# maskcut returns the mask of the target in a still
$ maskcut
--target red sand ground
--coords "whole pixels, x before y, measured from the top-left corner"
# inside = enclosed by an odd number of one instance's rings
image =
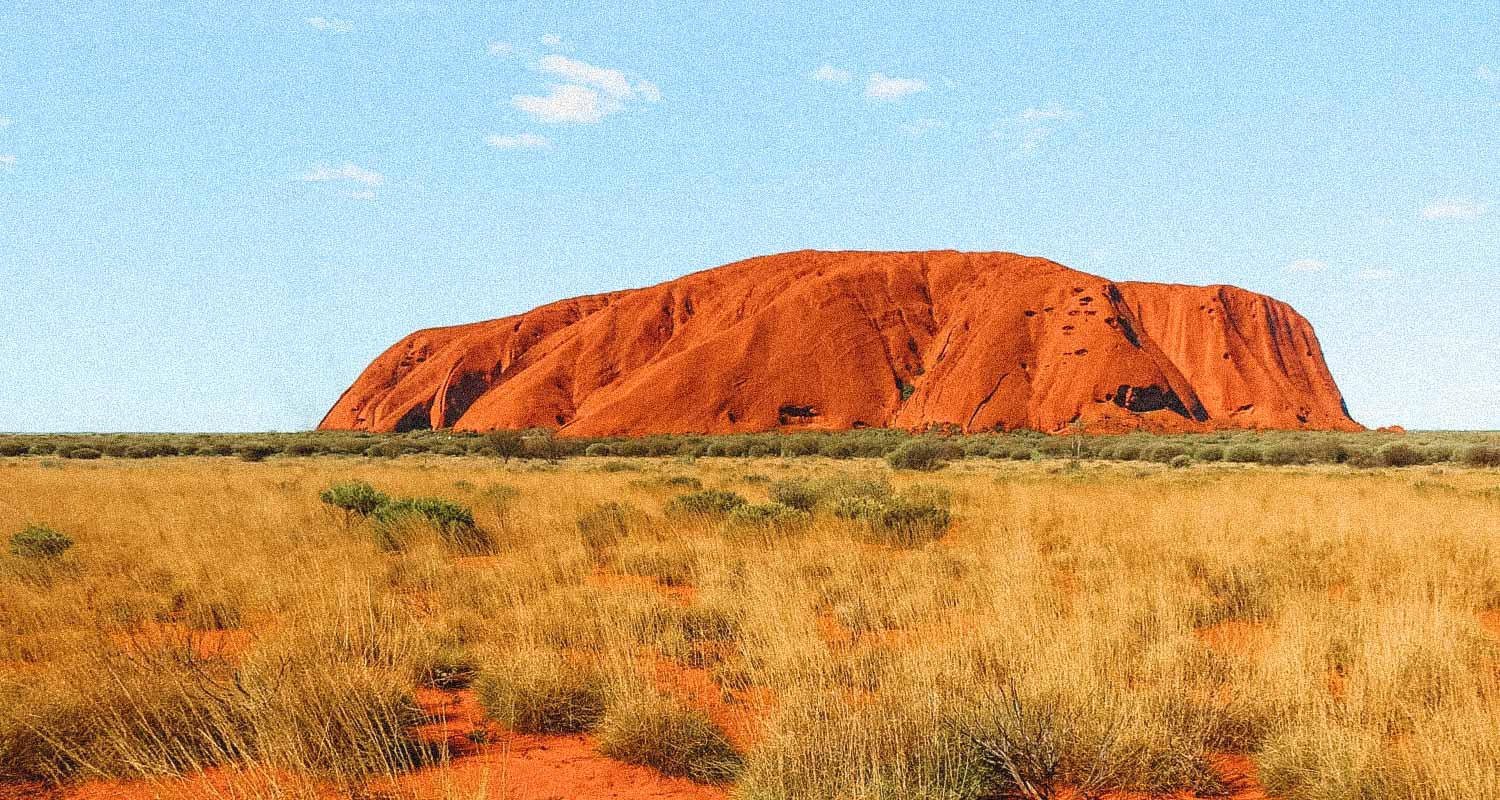
[[[1284,302],[1233,287],[1116,283],[1041,259],[1003,253],[895,253],[803,251],[736,262],[652,287],[560,301],[511,318],[414,332],[377,358],[329,411],[319,428],[385,431],[452,427],[466,431],[543,426],[576,436],[880,427],[921,428],[938,425],[970,431],[1020,427],[1063,433],[1075,418],[1097,433],[1127,430],[1184,431],[1236,428],[1360,430],[1345,410],[1311,325]]]

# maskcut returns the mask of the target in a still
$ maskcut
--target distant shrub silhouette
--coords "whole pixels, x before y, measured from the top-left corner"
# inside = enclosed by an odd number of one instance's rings
[[[1465,465],[1473,467],[1500,467],[1500,446],[1475,445],[1468,448],[1463,452],[1462,460]]]
[[[937,443],[924,440],[913,440],[902,445],[886,456],[887,463],[893,468],[907,470],[930,471],[941,468],[950,457],[945,448]]]
[[[1234,463],[1258,463],[1264,458],[1261,448],[1251,445],[1236,445],[1228,449],[1225,453],[1225,460]]]
[[[1422,455],[1416,448],[1404,443],[1392,443],[1380,448],[1377,454],[1382,465],[1389,467],[1407,467],[1422,463]]]

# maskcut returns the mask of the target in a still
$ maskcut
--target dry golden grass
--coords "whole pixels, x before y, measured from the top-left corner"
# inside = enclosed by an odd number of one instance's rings
[[[1061,785],[1097,795],[1118,790],[1222,792],[1215,754],[1250,753],[1275,797],[1500,799],[1500,637],[1480,620],[1500,608],[1500,472],[1449,467],[1359,472],[1343,467],[1160,466],[966,461],[920,477],[891,471],[880,461],[748,459],[636,460],[607,471],[584,459],[553,466],[420,456],[389,460],[325,457],[245,463],[194,458],[91,462],[0,459],[0,535],[44,523],[77,541],[56,561],[0,555],[0,779],[155,778],[227,763],[246,766],[274,788],[246,796],[310,796],[324,786],[354,789],[420,768],[443,769],[450,754],[412,736],[420,684],[460,683],[473,668],[514,718],[547,719],[547,691],[507,688],[501,678],[602,698],[610,750],[647,762],[670,740],[677,771],[695,775],[691,753],[713,752],[714,764],[695,767],[749,799],[1038,797]],[[867,524],[820,508],[794,526],[665,511],[690,477],[763,504],[774,480],[852,473],[889,481],[908,498],[951,497],[954,525],[942,539],[872,537]],[[401,551],[383,551],[367,523],[320,504],[323,488],[357,477],[394,496],[440,496],[467,505],[498,546],[493,556],[457,553],[433,531],[408,533]],[[724,700],[697,714],[660,679],[662,665],[718,683]],[[749,732],[737,757],[723,752],[726,713]]]

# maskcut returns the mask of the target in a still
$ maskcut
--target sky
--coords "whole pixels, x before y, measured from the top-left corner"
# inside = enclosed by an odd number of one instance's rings
[[[0,431],[217,431],[310,429],[375,355],[414,329],[507,316],[562,297],[651,284],[745,257],[801,249],[1014,251],[1043,257],[1112,279],[1235,285],[1285,299],[1313,322],[1353,417],[1367,425],[1500,430],[1500,3],[1160,3],[880,3],[236,2],[13,0],[0,9]]]

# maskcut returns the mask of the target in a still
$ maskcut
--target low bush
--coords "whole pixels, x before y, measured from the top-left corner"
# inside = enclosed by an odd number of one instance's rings
[[[667,510],[671,513],[691,515],[714,516],[727,514],[734,509],[747,503],[746,499],[737,493],[725,490],[710,489],[677,496],[668,505]]]
[[[849,496],[838,500],[832,508],[836,517],[861,523],[869,536],[879,543],[910,547],[941,538],[951,525],[951,514],[948,509],[932,502],[922,502],[900,497]]]
[[[571,663],[560,654],[541,651],[529,651],[512,654],[501,663],[480,672],[474,683],[478,700],[489,716],[518,733],[577,733],[593,729],[604,715],[606,704],[606,688],[602,675],[591,667]]]
[[[58,558],[75,544],[71,538],[49,527],[38,525],[31,525],[11,535],[9,542],[9,550],[12,555],[23,558],[35,560],[52,560]]]
[[[805,524],[811,517],[806,510],[793,507],[780,502],[739,505],[731,510],[728,515],[731,522],[738,525],[762,528],[789,529]]]
[[[1475,445],[1463,450],[1462,461],[1466,466],[1475,467],[1500,467],[1500,446]]]
[[[392,551],[404,549],[409,528],[414,524],[425,524],[437,533],[444,546],[460,554],[471,555],[491,553],[495,548],[494,538],[476,524],[471,510],[459,503],[435,497],[415,497],[399,499],[377,507],[371,515],[378,542],[383,549]]]
[[[356,517],[367,517],[391,501],[390,497],[374,488],[370,483],[359,480],[336,482],[319,495],[321,502],[342,511],[347,522]]]
[[[1186,468],[1191,466],[1193,462],[1192,457],[1185,455],[1178,455],[1171,459],[1170,466],[1177,469]]]
[[[65,458],[83,460],[93,460],[101,458],[102,452],[96,448],[88,447],[77,447],[64,450],[60,450],[58,454]]]
[[[1260,463],[1263,459],[1263,452],[1260,447],[1252,445],[1235,445],[1225,450],[1224,460],[1233,463]]]
[[[238,448],[235,452],[238,457],[243,461],[250,462],[259,462],[265,460],[266,458],[279,452],[277,448],[266,444],[250,444]]]
[[[623,762],[649,766],[666,775],[687,778],[703,784],[721,785],[731,783],[742,769],[743,760],[726,735],[702,710],[687,707],[669,698],[650,695],[620,703],[610,708],[600,724],[597,732],[600,753]]]
[[[819,499],[819,492],[812,482],[806,479],[794,478],[773,482],[769,489],[770,499],[774,502],[788,507],[806,512],[812,511]]]
[[[1421,464],[1423,460],[1422,455],[1417,449],[1408,444],[1399,442],[1383,446],[1376,452],[1381,464],[1388,467],[1406,467]]]
[[[886,456],[887,463],[894,469],[928,471],[939,469],[946,463],[950,456],[946,448],[937,442],[921,439],[917,439],[905,443]]]
[[[1193,455],[1197,461],[1212,463],[1224,460],[1225,454],[1223,447],[1213,445],[1200,447]]]

